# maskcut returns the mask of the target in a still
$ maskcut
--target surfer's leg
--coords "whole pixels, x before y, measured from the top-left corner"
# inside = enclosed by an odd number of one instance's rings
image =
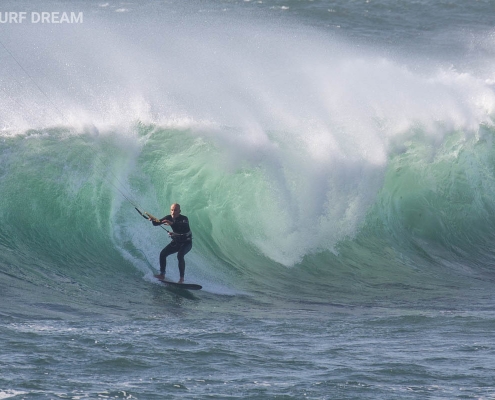
[[[178,249],[173,242],[170,242],[160,253],[160,258],[159,256],[160,266],[160,275],[164,277],[166,270],[166,260],[167,256],[177,252],[179,250]]]
[[[179,283],[181,283],[184,281],[185,267],[185,261],[184,256],[191,250],[192,246],[192,241],[190,241],[183,244],[177,254],[180,277]]]

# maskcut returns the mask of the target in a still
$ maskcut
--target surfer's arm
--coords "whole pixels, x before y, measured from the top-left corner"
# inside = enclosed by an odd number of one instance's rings
[[[169,225],[169,226],[173,223],[167,219],[165,217],[159,220],[157,219],[151,219],[150,217],[150,220],[153,224],[155,226],[164,225],[162,224]]]

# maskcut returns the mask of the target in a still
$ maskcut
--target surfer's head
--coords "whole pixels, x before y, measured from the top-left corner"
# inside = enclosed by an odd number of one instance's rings
[[[180,205],[177,203],[175,203],[171,205],[170,214],[172,217],[173,218],[177,218],[180,214],[181,210],[180,209]]]

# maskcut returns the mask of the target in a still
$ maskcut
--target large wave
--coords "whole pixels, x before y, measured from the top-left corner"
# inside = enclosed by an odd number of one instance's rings
[[[181,24],[169,16],[150,17],[146,24],[115,20],[100,12],[87,27],[58,27],[34,38],[36,52],[14,31],[1,55],[6,66],[0,112],[2,128],[0,184],[2,195],[0,238],[3,270],[18,267],[36,276],[46,269],[49,283],[53,273],[79,279],[91,279],[105,271],[115,274],[125,265],[149,276],[166,237],[142,220],[123,195],[160,217],[172,202],[179,202],[192,224],[195,240],[188,267],[189,276],[245,290],[297,276],[313,285],[336,279],[327,285],[359,290],[365,285],[429,281],[431,268],[443,268],[464,275],[489,276],[488,262],[492,259],[493,163],[493,122],[495,99],[492,80],[477,68],[461,71],[432,62],[407,63],[404,58],[359,49],[343,39],[307,27],[291,28],[245,18],[241,23],[215,13],[207,22],[189,15]]]

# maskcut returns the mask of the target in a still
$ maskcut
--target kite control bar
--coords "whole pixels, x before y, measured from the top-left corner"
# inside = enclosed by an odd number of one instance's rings
[[[142,216],[146,219],[150,219],[155,222],[159,223],[161,222],[160,220],[149,213],[148,212],[144,212],[140,211],[137,207],[135,207],[136,211]]]
[[[151,214],[147,212],[143,212],[136,207],[134,207],[139,214],[144,218],[148,220],[152,220],[152,221],[157,223],[161,223],[161,221],[157,218],[155,217]],[[170,233],[163,225],[159,225],[161,226],[161,228]]]

